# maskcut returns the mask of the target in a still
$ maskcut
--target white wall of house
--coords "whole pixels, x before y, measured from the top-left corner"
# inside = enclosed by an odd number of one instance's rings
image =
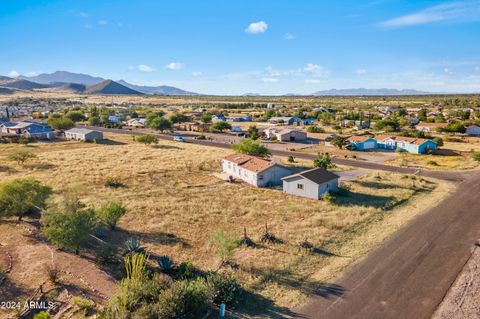
[[[327,192],[334,192],[338,191],[338,178],[322,184],[318,184],[302,176],[295,176],[290,178],[283,180],[283,192],[293,195],[300,196],[313,199],[320,199],[323,194]]]
[[[252,185],[259,187],[274,185],[280,185],[282,182],[282,178],[291,174],[291,171],[283,167],[276,165],[271,167],[263,172],[257,173],[247,170],[236,164],[232,162],[226,160],[222,160],[222,170],[229,175],[233,176],[232,177],[240,179]]]

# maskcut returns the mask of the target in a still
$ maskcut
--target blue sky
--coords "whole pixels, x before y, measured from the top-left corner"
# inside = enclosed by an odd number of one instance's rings
[[[416,1],[382,0],[361,1],[269,0],[164,1],[142,0],[131,1],[53,0],[0,0],[0,74],[32,74],[62,70],[85,73],[145,85],[171,85],[195,92],[217,94],[243,94],[249,92],[266,94],[309,93],[324,89],[361,87],[372,88],[411,88],[436,92],[480,92],[480,0],[454,1]]]

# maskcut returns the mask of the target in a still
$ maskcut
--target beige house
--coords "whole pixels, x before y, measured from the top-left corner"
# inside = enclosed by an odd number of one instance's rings
[[[435,123],[425,122],[421,122],[416,125],[416,129],[419,131],[421,131],[429,133],[436,132],[438,128],[443,128],[449,125],[446,123]]]
[[[268,139],[276,139],[280,141],[284,141],[297,142],[306,141],[307,139],[307,133],[301,130],[293,129],[285,129],[269,128],[265,130],[264,131],[265,137]]]
[[[316,168],[308,170],[282,178],[283,182],[283,192],[293,195],[314,199],[319,199],[326,193],[338,191],[339,176],[333,173],[320,168]]]
[[[65,131],[65,138],[68,140],[88,141],[90,142],[103,140],[103,133],[99,131],[92,130],[84,128],[72,128],[72,129]]]

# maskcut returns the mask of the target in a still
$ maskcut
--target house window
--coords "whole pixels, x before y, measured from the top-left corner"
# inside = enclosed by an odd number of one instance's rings
[[[264,178],[262,174],[260,174],[259,176],[258,174],[258,179],[260,180],[264,180],[262,179]]]
[[[297,189],[303,190],[304,189],[304,185],[302,184],[297,184]]]

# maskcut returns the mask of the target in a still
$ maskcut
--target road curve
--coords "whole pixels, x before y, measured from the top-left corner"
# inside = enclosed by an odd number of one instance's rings
[[[336,283],[344,289],[345,293],[341,296],[328,299],[317,296],[312,297],[310,302],[298,312],[302,318],[335,319],[351,318],[386,319],[392,318],[413,319],[430,318],[470,256],[472,247],[476,239],[480,238],[480,208],[478,200],[480,193],[480,172],[472,173],[469,179],[461,183],[458,188],[438,205],[415,219],[384,242],[381,246],[370,253],[365,259],[345,273]]]

